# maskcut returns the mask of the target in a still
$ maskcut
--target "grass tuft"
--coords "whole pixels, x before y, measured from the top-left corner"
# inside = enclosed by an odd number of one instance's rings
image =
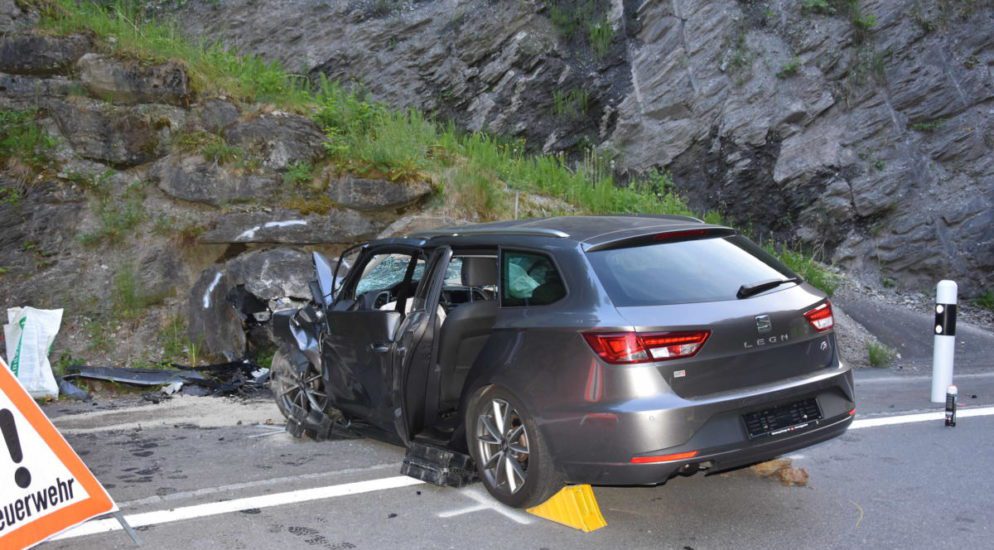
[[[868,346],[868,360],[871,366],[877,368],[886,368],[892,363],[896,356],[896,352],[891,348],[885,345],[875,342],[871,342]]]
[[[0,109],[0,166],[6,165],[9,160],[16,160],[34,169],[44,168],[49,162],[51,153],[56,144],[56,140],[37,124],[38,111],[33,109],[25,110],[14,110]]]
[[[986,309],[990,311],[994,311],[994,290],[987,290],[987,291],[979,295],[975,302],[977,306]]]

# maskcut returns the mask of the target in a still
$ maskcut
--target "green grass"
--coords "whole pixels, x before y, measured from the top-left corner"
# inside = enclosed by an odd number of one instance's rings
[[[140,183],[136,182],[128,186],[122,196],[114,197],[108,192],[97,196],[94,211],[97,217],[98,225],[93,231],[80,235],[80,241],[84,246],[93,247],[104,245],[114,245],[123,242],[144,221],[146,214],[144,207],[144,191]]]
[[[836,13],[835,8],[826,0],[802,0],[801,4],[802,12],[809,13],[814,13],[824,15],[831,15]]]
[[[603,58],[608,54],[615,37],[615,30],[606,16],[607,4],[598,0],[553,0],[547,2],[549,18],[559,33],[566,41],[585,40],[598,58]]]
[[[303,161],[298,161],[289,165],[283,176],[283,183],[290,186],[300,187],[305,186],[313,180],[314,176],[314,167],[311,163]]]
[[[180,134],[174,138],[172,144],[177,150],[188,153],[201,155],[206,159],[221,165],[243,161],[248,157],[242,148],[227,144],[221,136],[203,131],[193,131]]]
[[[780,79],[786,79],[796,75],[798,73],[801,63],[799,58],[794,57],[782,66],[780,70],[776,73],[776,77]]]
[[[567,91],[555,90],[553,93],[553,113],[558,117],[569,119],[576,119],[584,117],[588,112],[590,105],[590,100],[589,93],[585,90],[577,88]]]
[[[896,352],[888,346],[875,342],[871,342],[868,346],[868,360],[871,366],[877,368],[886,368],[891,364],[896,356]]]
[[[829,296],[833,295],[839,284],[839,277],[826,269],[823,265],[816,261],[811,256],[787,246],[774,247],[769,244],[763,247],[770,253],[777,257],[790,269],[796,273],[808,283],[823,291]]]
[[[278,63],[265,61],[257,56],[243,56],[228,50],[217,44],[192,42],[182,38],[174,23],[151,20],[137,2],[119,1],[99,3],[70,0],[35,0],[43,15],[41,24],[46,29],[62,34],[81,32],[90,33],[101,40],[104,49],[111,53],[144,61],[156,62],[170,59],[180,61],[186,68],[194,91],[203,94],[224,94],[239,100],[271,102],[290,108],[299,107],[310,103],[310,95],[297,76],[288,74]]]
[[[119,267],[112,280],[112,290],[113,310],[116,318],[125,319],[135,319],[141,316],[150,306],[161,304],[167,296],[162,294],[149,293],[142,285],[139,277],[133,265],[127,263]]]
[[[945,120],[940,118],[941,119],[936,119],[927,121],[923,121],[915,123],[909,125],[909,128],[916,131],[926,133],[930,133],[935,131],[942,126]]]
[[[49,163],[51,153],[56,144],[56,140],[37,124],[38,112],[32,109],[26,110],[16,110],[0,109],[0,166],[6,165],[8,161],[15,160],[37,170],[43,168]]]
[[[975,301],[976,305],[987,310],[994,311],[994,290],[988,290],[980,295]]]

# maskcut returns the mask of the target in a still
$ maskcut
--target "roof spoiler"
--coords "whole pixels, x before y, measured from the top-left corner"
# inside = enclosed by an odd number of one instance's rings
[[[643,246],[662,243],[694,240],[730,236],[736,234],[736,230],[726,227],[719,226],[697,227],[689,228],[685,226],[648,233],[627,236],[593,245],[587,248],[587,252]]]

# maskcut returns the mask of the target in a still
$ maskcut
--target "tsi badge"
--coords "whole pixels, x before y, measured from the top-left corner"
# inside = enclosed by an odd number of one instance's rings
[[[750,349],[755,347],[786,342],[789,338],[789,334],[785,334],[756,338],[755,341],[747,341],[743,343],[745,349]],[[767,334],[772,331],[772,322],[769,315],[760,315],[755,318],[757,330],[760,335]]]

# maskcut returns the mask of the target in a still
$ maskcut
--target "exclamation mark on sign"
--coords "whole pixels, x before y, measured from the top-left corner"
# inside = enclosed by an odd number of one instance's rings
[[[11,411],[7,409],[0,409],[0,431],[5,442],[10,456],[15,464],[20,464],[23,459],[23,455],[15,423],[14,417]],[[31,480],[31,475],[29,471],[26,467],[21,466],[17,468],[14,476],[16,484],[23,489],[27,488],[30,484]]]

